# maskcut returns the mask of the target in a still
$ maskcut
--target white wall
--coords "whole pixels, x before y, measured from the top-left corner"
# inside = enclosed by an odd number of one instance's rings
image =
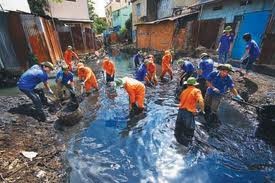
[[[62,20],[79,21],[87,21],[89,20],[88,7],[87,0],[81,0],[71,1],[63,0],[63,2],[61,3],[55,3],[51,1],[49,1],[50,7],[51,12],[53,17],[58,18]]]
[[[27,0],[0,0],[0,3],[2,7],[4,10],[17,11],[21,11],[25,12],[30,13],[30,10],[29,5]],[[0,6],[0,11],[2,11],[1,7]]]

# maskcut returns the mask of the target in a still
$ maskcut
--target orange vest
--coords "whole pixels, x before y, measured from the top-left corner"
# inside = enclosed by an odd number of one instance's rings
[[[162,59],[162,68],[170,68],[170,67],[172,60],[172,55],[171,54],[167,54],[163,56]]]
[[[78,69],[78,75],[79,79],[84,79],[82,80],[90,79],[93,75],[95,78],[95,76],[92,70],[90,69],[92,68],[87,67],[83,67],[85,68]]]
[[[107,74],[112,75],[115,73],[115,66],[113,62],[111,61],[109,61],[105,60],[104,62],[103,60],[102,67],[104,70],[105,70]]]
[[[126,78],[126,81],[124,87],[127,92],[129,95],[131,103],[134,103],[135,101],[135,97],[131,97],[133,96],[140,95],[145,95],[145,87],[143,83],[135,79],[131,78]]]
[[[147,68],[147,72],[152,74],[152,73],[156,72],[156,65],[153,63],[148,63]]]
[[[188,88],[184,90],[183,91],[180,96],[180,104],[179,108],[181,109],[185,109],[190,112],[195,112],[197,111],[196,106],[197,102],[201,100],[203,100],[203,98],[200,90],[193,86],[188,86]]]
[[[71,63],[72,61],[72,57],[76,57],[74,58],[79,59],[76,53],[70,50],[66,50],[64,54],[64,59],[66,63]]]

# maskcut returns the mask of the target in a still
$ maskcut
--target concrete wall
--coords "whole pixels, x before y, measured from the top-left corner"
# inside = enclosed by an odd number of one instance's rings
[[[4,10],[17,11],[21,11],[29,13],[31,12],[29,6],[28,1],[26,0],[0,0],[0,3],[1,5]],[[0,11],[2,11],[1,7],[0,6]]]
[[[112,27],[112,12],[119,9],[120,5],[121,4],[115,1],[110,2],[106,7],[105,5],[105,12],[107,23],[109,27]]]
[[[171,0],[160,0],[158,5],[157,8],[157,19],[159,19],[171,16],[173,11],[173,1]]]
[[[173,7],[176,8],[176,7],[189,6],[193,5],[197,2],[199,1],[197,0],[174,0],[173,3]]]
[[[129,19],[130,15],[130,14],[132,10],[131,6],[127,5],[122,8],[113,12],[112,15],[112,26],[114,27],[120,25],[122,29],[123,28],[125,27],[125,22]]]
[[[241,15],[245,13],[253,12],[258,11],[271,10],[272,6],[272,0],[257,0],[259,1],[254,0],[251,2],[253,3],[246,6],[240,6],[240,1],[238,0],[231,0],[229,1],[225,1],[221,3],[215,3],[203,6],[203,11],[201,17],[202,20],[207,19],[224,18],[226,22],[227,23],[231,23],[234,21],[234,17],[238,15]],[[213,8],[220,4],[223,6],[222,10],[218,10],[214,11]]]
[[[135,42],[136,42],[136,34],[137,26],[136,28],[135,24],[140,23],[142,23],[141,17],[147,16],[147,0],[138,0],[132,3],[132,41]],[[140,4],[141,11],[141,15],[139,17],[137,14],[137,4]]]
[[[88,7],[87,0],[83,0],[69,1],[65,0],[61,3],[57,3],[50,1],[49,0],[50,8],[51,12],[53,17],[58,18],[62,20],[79,21],[89,21]]]

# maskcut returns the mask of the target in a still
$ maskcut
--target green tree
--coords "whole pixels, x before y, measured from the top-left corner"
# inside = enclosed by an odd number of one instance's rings
[[[49,11],[49,7],[48,0],[28,0],[28,3],[30,7],[32,13],[38,15],[46,15],[46,12],[44,11]],[[53,2],[60,3],[64,0],[51,0]]]
[[[125,26],[127,34],[127,38],[130,40],[132,39],[132,35],[131,37],[132,33],[132,14],[131,12],[129,19],[125,22]]]
[[[94,21],[93,26],[95,29],[97,34],[99,34],[103,33],[104,30],[106,30],[108,25],[107,24],[107,23],[104,19],[97,16]]]
[[[90,20],[96,21],[94,20],[98,17],[96,13],[95,12],[95,7],[94,6],[95,4],[93,0],[88,0],[88,11]]]
[[[93,26],[97,34],[101,34],[103,31],[107,29],[107,25],[106,21],[102,18],[98,17],[98,16],[95,12],[95,8],[94,6],[95,4],[93,0],[88,0],[88,9],[90,21],[91,19],[93,22]]]

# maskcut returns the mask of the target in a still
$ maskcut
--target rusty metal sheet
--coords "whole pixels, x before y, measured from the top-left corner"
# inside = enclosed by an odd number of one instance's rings
[[[91,51],[95,50],[95,40],[93,36],[94,36],[92,30],[93,29],[85,28],[86,45],[88,50]]]
[[[180,28],[178,32],[176,32],[173,38],[173,47],[176,49],[183,49],[184,47],[185,40],[186,34],[186,29],[184,28]]]
[[[9,34],[8,25],[8,14],[6,13],[0,12],[0,53],[0,61],[1,59],[0,68],[3,69],[16,69],[20,68],[20,65],[18,61],[17,60],[16,54],[14,50],[12,41]]]
[[[29,64],[29,55],[28,57],[29,50],[27,42],[22,25],[19,13],[11,12],[9,12],[8,15],[8,28],[11,40],[12,41],[14,50],[16,54],[17,60],[20,64],[20,66],[22,70],[26,70],[28,68]]]
[[[57,32],[55,31],[52,23],[51,20],[43,19],[42,18],[43,25],[45,30],[44,31],[45,37],[47,44],[51,59],[54,62],[52,63],[56,63],[56,61],[61,60],[63,57],[62,51],[60,47],[59,42],[57,35]]]
[[[55,24],[58,32],[59,41],[61,46],[62,53],[64,53],[66,50],[68,45],[70,45],[74,47],[73,41],[72,39],[70,26],[63,26],[65,25],[61,22],[58,22]]]
[[[271,65],[275,65],[275,51],[274,53],[275,47],[275,34],[269,33],[270,34],[266,34],[264,38],[261,52],[260,59],[259,58],[260,62],[258,63],[262,64]]]
[[[20,16],[24,31],[28,41],[29,47],[34,55],[38,58],[39,62],[42,62],[47,60],[51,60],[50,57],[49,53],[42,29],[41,21],[39,17],[36,17],[32,15],[21,14]]]
[[[72,36],[74,44],[75,51],[79,53],[81,53],[85,52],[85,48],[84,43],[82,32],[80,24],[74,24],[71,28]]]
[[[198,47],[200,45],[210,49],[212,48],[213,49],[217,47],[216,42],[219,31],[222,21],[222,19],[210,19],[212,20],[207,20],[193,21],[192,26],[192,31],[193,43],[192,43],[194,48]]]
[[[164,50],[168,49],[172,47],[173,38],[174,34],[175,24],[173,21],[166,21],[156,24],[152,24],[138,25],[137,28],[137,44],[138,48],[149,48],[161,51]]]

